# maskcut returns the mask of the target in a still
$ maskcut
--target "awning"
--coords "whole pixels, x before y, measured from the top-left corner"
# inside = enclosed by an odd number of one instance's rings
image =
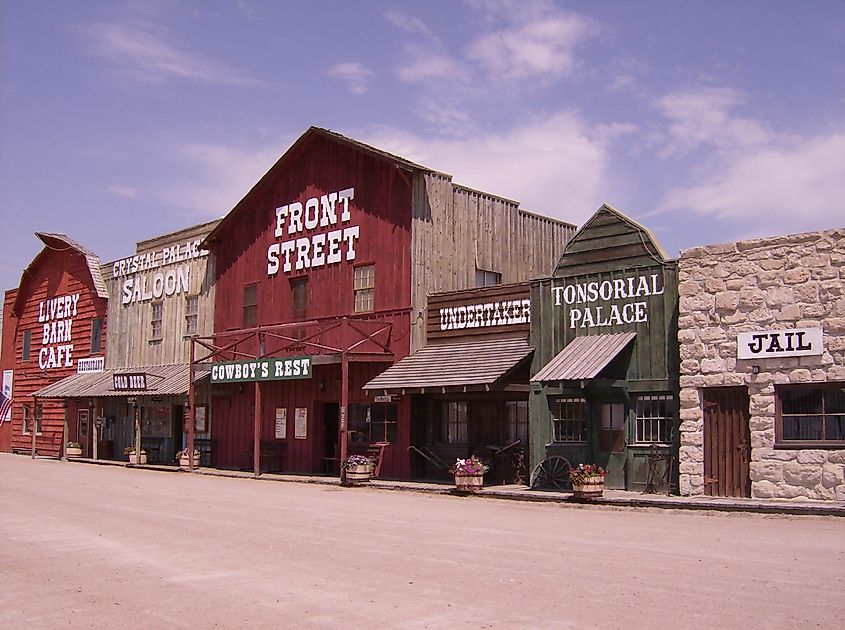
[[[181,395],[188,393],[189,375],[189,363],[154,366],[144,366],[110,369],[95,373],[86,373],[73,375],[45,387],[35,392],[33,396],[41,398],[89,398],[104,397]],[[146,373],[147,389],[142,391],[132,390],[114,390],[114,374],[137,374]],[[209,370],[195,370],[194,382],[198,382],[209,375]]]
[[[541,382],[591,379],[596,378],[607,365],[624,349],[635,339],[636,333],[627,333],[596,335],[577,337],[573,340],[532,378],[532,382]]]
[[[524,338],[454,343],[441,343],[429,345],[401,360],[365,385],[363,389],[393,391],[468,386],[487,386],[495,384],[532,353],[533,349]]]

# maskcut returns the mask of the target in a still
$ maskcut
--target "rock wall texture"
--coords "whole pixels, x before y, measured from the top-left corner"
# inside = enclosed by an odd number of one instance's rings
[[[845,228],[841,229],[695,248],[681,252],[679,263],[680,422],[679,472],[682,495],[704,494],[704,435],[701,388],[723,386],[747,386],[750,399],[750,415],[752,496],[756,498],[799,498],[845,501],[845,448],[807,449],[775,448],[775,384],[841,382],[845,388]],[[820,356],[737,360],[737,336],[739,332],[822,327],[825,352]],[[760,366],[760,373],[752,374],[752,363]]]

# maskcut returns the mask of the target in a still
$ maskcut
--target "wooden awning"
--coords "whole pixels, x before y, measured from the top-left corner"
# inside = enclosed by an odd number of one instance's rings
[[[635,339],[636,333],[631,332],[627,333],[595,335],[578,337],[573,340],[532,378],[531,382],[542,382],[592,379],[597,377],[607,365]]]
[[[110,369],[99,372],[72,375],[36,391],[33,396],[40,398],[97,398],[102,397],[184,395],[188,392],[189,376],[189,363]],[[123,373],[132,374],[143,373],[147,375],[147,389],[142,391],[132,390],[114,390],[114,375]],[[209,370],[195,370],[194,378],[195,383],[209,376]]]
[[[381,390],[391,392],[410,391],[421,391],[466,386],[491,386],[500,382],[519,364],[533,353],[533,349],[525,338],[518,338],[454,343],[444,343],[432,344],[401,360],[364,386],[368,390]]]

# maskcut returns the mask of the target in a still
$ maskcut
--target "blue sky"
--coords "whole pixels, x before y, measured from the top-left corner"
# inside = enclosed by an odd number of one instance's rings
[[[671,256],[690,246],[845,225],[845,1],[630,1],[574,2],[485,0],[369,1],[148,0],[99,2],[80,0],[15,2],[0,0],[0,288],[12,288],[40,248],[33,231],[64,232],[96,252],[105,262],[134,252],[135,241],[224,215],[309,125],[324,126],[452,175],[455,182],[521,201],[525,209],[580,223],[607,202],[651,228]]]

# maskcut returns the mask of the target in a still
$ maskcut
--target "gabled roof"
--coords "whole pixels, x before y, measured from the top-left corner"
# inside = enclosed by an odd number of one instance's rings
[[[203,240],[200,247],[206,248],[222,234],[226,232],[237,220],[246,207],[249,200],[281,169],[298,157],[307,146],[317,138],[325,138],[338,143],[343,144],[383,161],[394,164],[398,167],[411,172],[437,173],[437,171],[415,163],[330,130],[311,126],[293,144],[222,220],[218,226]]]
[[[49,251],[63,251],[72,250],[85,258],[87,267],[89,271],[94,289],[98,297],[108,299],[108,291],[101,272],[101,264],[98,256],[90,250],[63,234],[36,232],[35,235],[44,243],[45,247],[33,260],[23,272],[19,286],[23,286],[26,277],[42,257]],[[18,291],[12,311],[17,314],[21,312],[23,293]]]

